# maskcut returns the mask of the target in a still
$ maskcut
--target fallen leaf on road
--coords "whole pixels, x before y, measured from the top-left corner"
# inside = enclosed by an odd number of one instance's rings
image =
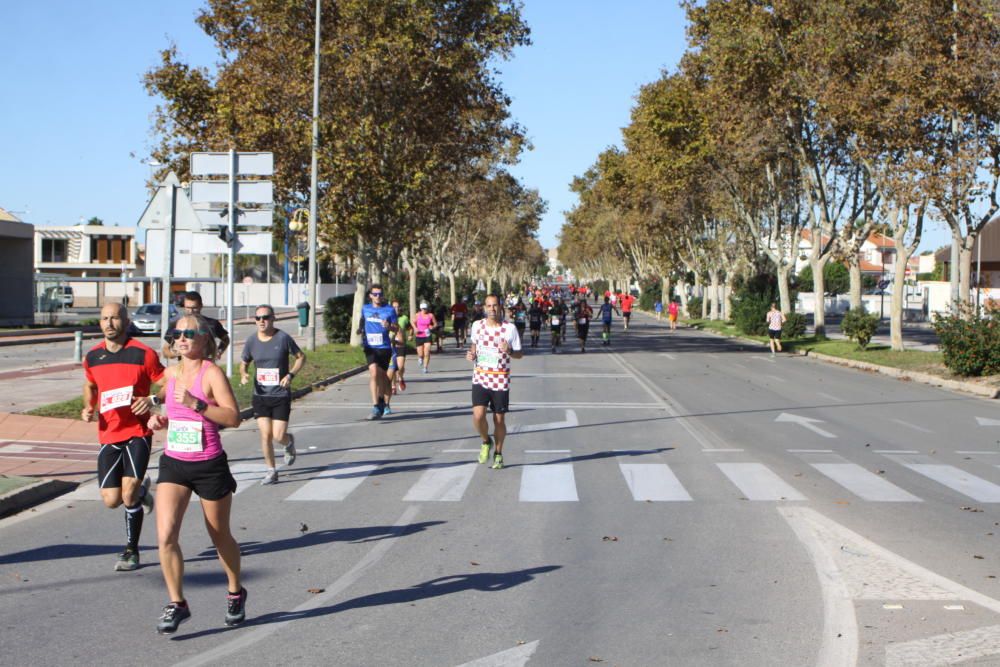
[[[525,640],[518,640],[517,643],[517,645],[523,645],[526,643]]]
[[[973,555],[973,558],[976,559],[980,559],[980,560],[984,559],[984,556],[980,555]]]
[[[599,663],[604,661],[601,657],[591,656],[588,658],[590,662],[594,662]]]
[[[309,588],[306,592],[313,594],[319,594],[325,592],[325,589],[321,588]]]
[[[885,474],[885,470],[879,469],[877,471],[876,469],[876,474],[883,475]]]
[[[304,523],[300,523],[299,530],[299,531],[304,533],[308,531],[308,526]]]
[[[717,631],[719,633],[727,633],[729,632],[728,629],[724,628],[718,628]]]
[[[470,561],[470,565],[474,566],[478,566],[481,564],[478,562],[474,561]]]
[[[842,500],[835,501],[835,504],[842,505],[849,505],[850,503],[849,501],[843,500]]]
[[[611,541],[615,542],[619,541],[617,536],[605,536],[601,539],[603,539],[603,541]]]

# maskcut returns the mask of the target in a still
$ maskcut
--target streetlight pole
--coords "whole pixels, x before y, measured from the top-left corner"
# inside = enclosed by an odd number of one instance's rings
[[[307,349],[314,350],[316,346],[317,286],[317,271],[316,256],[317,234],[317,183],[318,179],[317,168],[319,100],[321,29],[321,0],[316,0],[314,69],[311,170],[310,205],[308,228],[309,261],[308,268],[308,294],[310,305],[309,329],[307,340]]]

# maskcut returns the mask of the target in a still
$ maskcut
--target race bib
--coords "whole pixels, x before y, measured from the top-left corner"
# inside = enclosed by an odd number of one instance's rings
[[[588,322],[588,318],[579,318],[578,321],[578,323],[582,325],[586,325]]]
[[[369,347],[377,347],[383,344],[383,333],[366,333],[367,342]]]
[[[551,324],[554,326],[558,326],[560,323],[560,318],[558,317],[553,316],[551,319]]]
[[[478,365],[483,368],[495,369],[499,368],[501,355],[499,350],[492,348],[477,348]]]
[[[166,450],[181,453],[193,453],[203,451],[203,444],[202,435],[203,421],[170,420],[168,428]]]
[[[133,396],[134,388],[130,386],[101,392],[100,398],[99,411],[103,413],[117,408],[131,405]]]
[[[256,371],[256,380],[259,385],[264,386],[276,386],[280,384],[280,380],[279,369],[275,368],[258,368]]]

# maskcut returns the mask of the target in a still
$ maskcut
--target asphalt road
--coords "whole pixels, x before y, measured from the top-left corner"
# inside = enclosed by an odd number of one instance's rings
[[[426,376],[411,361],[409,389],[395,401],[393,417],[369,423],[366,379],[360,375],[296,403],[292,421],[301,456],[274,487],[261,487],[262,465],[253,424],[225,433],[224,442],[241,485],[234,505],[233,528],[243,547],[249,621],[235,630],[223,627],[225,582],[194,506],[181,534],[187,560],[186,591],[194,615],[173,638],[156,636],[154,626],[165,597],[151,520],[142,536],[144,567],[132,574],[111,571],[123,540],[122,512],[103,509],[92,486],[0,525],[0,664],[182,664],[495,665],[704,665],[997,664],[1000,660],[1000,536],[1000,411],[996,403],[789,356],[770,357],[759,348],[693,331],[667,333],[663,325],[643,316],[626,336],[616,323],[615,347],[554,355],[541,347],[515,363],[506,468],[498,472],[477,464],[468,408],[470,365],[453,350],[435,358]]]

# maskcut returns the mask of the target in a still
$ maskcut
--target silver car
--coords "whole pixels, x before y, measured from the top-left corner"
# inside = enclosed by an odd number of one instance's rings
[[[145,304],[139,307],[132,316],[132,323],[134,327],[139,333],[150,335],[159,335],[161,332],[161,325],[162,305],[157,303]],[[179,316],[179,310],[172,304],[170,304],[168,321],[175,321]]]

